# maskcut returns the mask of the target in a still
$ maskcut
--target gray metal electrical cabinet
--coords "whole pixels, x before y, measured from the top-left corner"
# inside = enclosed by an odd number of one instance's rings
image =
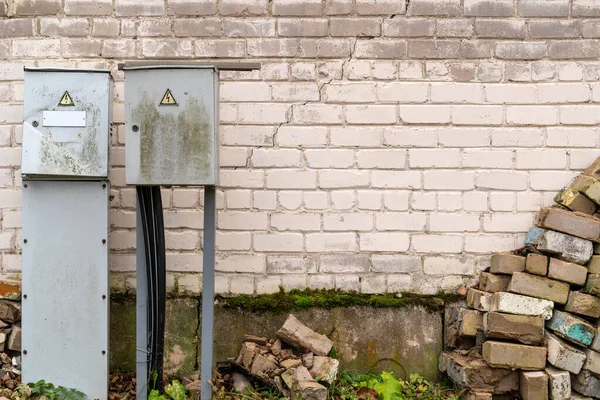
[[[218,73],[215,68],[195,66],[154,66],[150,67],[125,67],[126,184],[135,185],[218,185],[218,120]]]
[[[22,175],[54,178],[59,177],[79,177],[100,178],[108,176],[108,153],[111,94],[110,73],[104,70],[87,70],[27,68],[25,72],[23,134]]]
[[[108,284],[109,224],[109,209],[108,154],[111,90],[110,73],[106,70],[40,69],[25,70],[22,166],[23,182],[22,315],[23,382],[34,382],[43,379],[58,385],[76,388],[86,394],[87,398],[105,400],[108,395],[109,288]]]

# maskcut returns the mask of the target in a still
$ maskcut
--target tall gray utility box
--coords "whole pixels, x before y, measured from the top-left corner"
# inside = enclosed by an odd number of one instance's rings
[[[23,184],[22,305],[22,361],[24,382],[34,382],[43,379],[56,385],[75,388],[85,393],[89,399],[106,399],[108,394],[108,354],[109,298],[108,275],[108,213],[109,209],[108,156],[111,97],[110,73],[106,70],[85,70],[30,68],[25,70],[22,165]]]

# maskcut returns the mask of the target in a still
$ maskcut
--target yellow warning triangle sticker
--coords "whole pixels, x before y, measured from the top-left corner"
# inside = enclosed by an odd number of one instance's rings
[[[160,103],[160,105],[178,105],[171,92],[170,89],[167,89]]]
[[[60,100],[58,104],[60,106],[74,106],[74,104],[73,100],[68,92],[69,91],[65,91]]]

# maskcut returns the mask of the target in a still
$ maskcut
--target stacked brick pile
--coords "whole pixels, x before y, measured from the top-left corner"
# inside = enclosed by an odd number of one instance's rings
[[[453,308],[447,314],[446,345],[455,351],[441,353],[440,370],[447,373],[454,382],[468,389],[467,399],[491,399],[503,394],[514,395],[518,392],[523,400],[560,399],[600,398],[600,214],[596,212],[600,204],[600,157],[566,188],[557,194],[555,206],[542,209],[537,220],[537,226],[528,233],[525,247],[510,253],[499,253],[492,255],[490,267],[480,275],[478,287],[467,289],[467,308]]]

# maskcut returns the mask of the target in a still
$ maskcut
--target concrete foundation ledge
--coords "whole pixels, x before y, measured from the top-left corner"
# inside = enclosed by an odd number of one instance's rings
[[[301,321],[314,330],[327,336],[334,341],[335,356],[340,360],[340,368],[357,373],[386,370],[395,372],[395,376],[406,377],[411,373],[417,373],[430,380],[439,380],[438,358],[443,346],[443,329],[444,297],[409,296],[402,299],[392,296],[343,295],[337,292],[338,297],[328,297],[329,301],[324,301],[324,295],[308,296],[298,296],[289,301],[289,297],[274,298],[281,307],[274,307],[267,296],[289,296],[281,294],[259,297],[241,296],[228,299],[218,299],[215,308],[215,361],[221,361],[238,355],[245,333],[272,338],[291,312]],[[201,299],[194,297],[168,298],[166,306],[165,373],[179,375],[198,369],[200,348]],[[111,308],[110,357],[112,369],[135,370],[135,299],[126,295],[112,298]]]

